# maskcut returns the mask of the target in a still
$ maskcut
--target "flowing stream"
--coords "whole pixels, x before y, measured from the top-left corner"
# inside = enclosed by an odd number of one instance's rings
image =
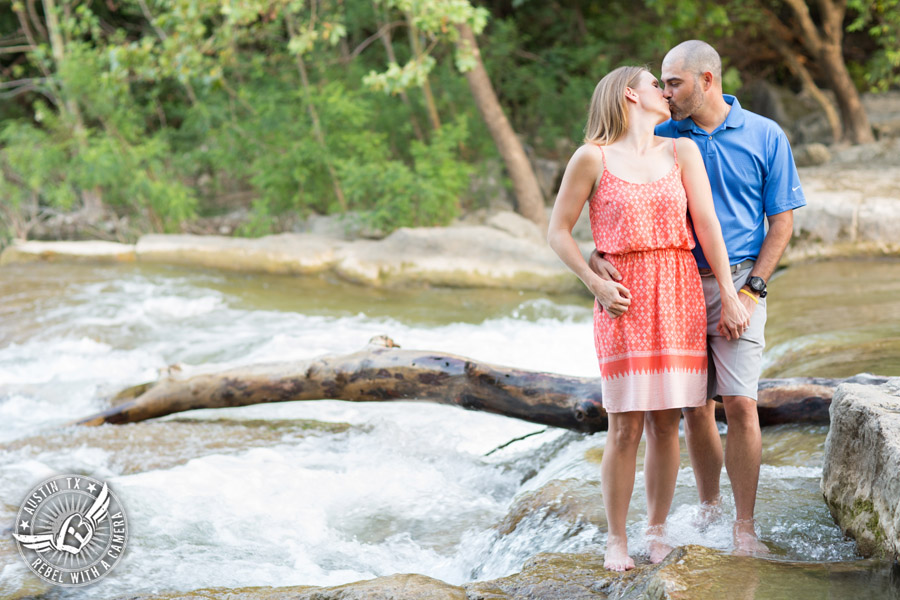
[[[504,576],[519,571],[524,561],[538,552],[604,551],[605,527],[594,518],[574,523],[544,510],[525,511],[514,528],[498,527],[522,498],[558,479],[596,486],[605,434],[580,435],[497,416],[424,403],[357,404],[333,401],[288,403],[184,413],[146,423],[96,428],[64,427],[66,422],[106,408],[110,396],[125,387],[151,380],[173,363],[187,373],[269,361],[293,361],[357,351],[374,335],[387,334],[404,348],[438,350],[504,365],[584,376],[597,375],[587,297],[498,291],[432,289],[381,291],[320,279],[231,274],[160,267],[32,264],[0,268],[0,598],[20,594],[34,580],[10,540],[9,529],[28,488],[55,473],[85,473],[109,482],[128,513],[131,538],[124,558],[108,577],[88,588],[51,591],[52,598],[102,598],[213,587],[332,585],[395,573],[421,573],[455,584]],[[900,261],[823,262],[787,270],[771,281],[766,376],[845,376],[864,371],[900,376]],[[818,490],[827,428],[795,425],[766,429],[757,515],[761,532],[777,560],[819,563],[859,560],[854,544],[834,524]],[[684,450],[669,530],[674,542],[731,550],[730,527],[726,518],[701,532],[693,524],[697,512],[693,476]],[[639,473],[630,518],[634,551],[645,551],[643,481]],[[867,593],[872,599],[893,597],[893,591]],[[494,449],[525,434],[536,434],[491,453]],[[814,589],[801,581],[794,597]],[[731,495],[723,474],[723,493]]]

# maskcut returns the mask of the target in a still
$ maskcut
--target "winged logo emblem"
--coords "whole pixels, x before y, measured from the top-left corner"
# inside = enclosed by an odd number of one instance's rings
[[[26,548],[34,550],[39,553],[55,550],[77,555],[89,544],[98,526],[107,517],[110,501],[108,487],[104,482],[103,487],[95,500],[85,514],[75,513],[67,517],[57,530],[50,533],[30,535],[13,534],[14,538],[20,542]]]

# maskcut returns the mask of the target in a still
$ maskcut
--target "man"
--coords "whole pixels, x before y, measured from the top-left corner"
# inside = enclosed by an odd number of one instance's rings
[[[710,518],[720,510],[719,482],[723,460],[733,488],[736,515],[733,531],[736,554],[766,553],[768,549],[758,540],[753,521],[761,458],[761,436],[756,404],[766,317],[766,283],[776,268],[792,234],[792,210],[806,205],[787,137],[775,122],[743,109],[735,97],[722,94],[720,57],[714,48],[704,42],[691,39],[676,46],[664,57],[661,79],[665,86],[664,95],[670,106],[672,119],[656,127],[657,136],[692,138],[701,150],[710,180],[716,212],[721,225],[739,297],[751,315],[750,324],[738,339],[728,339],[716,330],[721,306],[717,284],[699,245],[693,250],[701,272],[707,309],[709,368],[708,398],[706,407],[684,410],[686,440],[705,518]],[[715,400],[722,398],[728,424],[726,449],[724,454],[714,416]],[[595,252],[590,261],[592,269],[604,278],[621,279],[617,271]],[[654,432],[648,427],[648,445],[654,443]]]

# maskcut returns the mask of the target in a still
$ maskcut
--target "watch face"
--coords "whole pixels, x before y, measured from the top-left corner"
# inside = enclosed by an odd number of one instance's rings
[[[766,288],[765,282],[762,278],[758,277],[751,277],[748,282],[748,284],[752,290],[759,293],[763,292]]]

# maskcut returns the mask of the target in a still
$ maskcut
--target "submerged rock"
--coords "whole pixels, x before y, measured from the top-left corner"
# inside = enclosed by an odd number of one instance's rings
[[[181,593],[141,596],[128,596],[129,600],[192,600],[196,599],[217,600],[466,600],[465,589],[423,575],[413,574],[397,574],[379,578],[330,587],[296,586],[275,588],[271,587],[252,587],[235,589],[219,588],[210,588]]]
[[[197,599],[220,600],[337,600],[521,600],[639,599],[652,600],[751,600],[758,598],[855,598],[864,589],[867,600],[892,600],[900,591],[900,583],[893,573],[890,563],[875,560],[829,563],[797,563],[733,556],[708,548],[693,545],[676,548],[660,565],[640,564],[634,570],[624,573],[610,572],[603,567],[603,555],[596,553],[571,554],[555,553],[539,554],[528,561],[521,572],[503,578],[454,586],[426,576],[414,574],[394,575],[332,587],[299,586],[278,588],[266,587],[231,589],[219,588],[161,595],[127,596],[131,600],[180,600]]]
[[[570,525],[569,535],[575,535],[587,526],[593,526],[605,530],[607,526],[599,482],[571,479],[553,480],[536,490],[526,493],[517,499],[502,522],[497,527],[499,534],[506,535],[512,533],[526,517],[537,517],[542,522],[548,519],[562,521]]]
[[[842,384],[834,395],[830,409],[831,425],[825,444],[825,458],[821,488],[832,514],[842,530],[856,539],[860,553],[866,556],[881,556],[900,560],[900,449],[900,378],[895,378],[878,387],[850,384]]]
[[[859,561],[839,563],[798,563],[734,556],[700,546],[691,545],[677,548],[660,565],[640,564],[633,570],[625,573],[614,573],[603,568],[603,557],[599,554],[540,554],[528,561],[521,572],[504,578],[465,585],[470,600],[531,599],[551,600],[588,599],[704,600],[752,600],[758,598],[852,598],[861,589],[866,589],[867,600],[888,600],[896,597],[900,583],[893,579],[891,564],[880,561]]]

